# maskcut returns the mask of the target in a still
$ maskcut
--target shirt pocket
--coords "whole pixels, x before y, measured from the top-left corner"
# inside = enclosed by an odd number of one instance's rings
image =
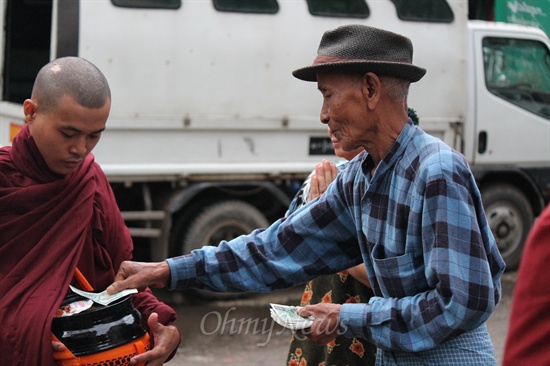
[[[386,257],[382,243],[378,243],[373,248],[371,256],[374,271],[382,293],[384,297],[394,297],[401,298],[407,296],[412,296],[423,290],[425,280],[422,275],[424,266],[421,261],[415,257],[413,253],[407,252],[401,255]]]

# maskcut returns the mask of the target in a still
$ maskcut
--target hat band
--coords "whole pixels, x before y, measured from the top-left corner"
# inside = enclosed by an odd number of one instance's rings
[[[319,55],[314,59],[312,67],[313,66],[329,63],[348,62],[360,62],[377,63],[392,64],[396,64],[403,65],[404,64],[413,66],[408,62],[401,61],[379,60],[357,59],[342,58],[342,57],[323,55]]]

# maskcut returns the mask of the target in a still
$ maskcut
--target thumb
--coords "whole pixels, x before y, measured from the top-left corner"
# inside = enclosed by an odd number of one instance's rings
[[[311,310],[310,305],[306,305],[305,307],[300,307],[297,312],[299,316],[306,317],[313,315],[313,313]],[[307,308],[309,307],[310,309]]]
[[[54,352],[61,352],[65,350],[66,348],[66,346],[60,342],[52,342],[52,344]]]
[[[158,321],[158,314],[154,312],[152,312],[149,317],[147,321],[148,326],[152,333],[155,333],[158,329],[160,326],[160,325]]]
[[[117,281],[113,283],[107,287],[106,291],[108,294],[112,294],[117,293],[127,288],[124,283],[126,282],[123,280],[121,281]]]

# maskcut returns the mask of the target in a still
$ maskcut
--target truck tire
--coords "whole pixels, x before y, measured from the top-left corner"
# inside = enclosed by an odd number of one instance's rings
[[[243,234],[247,234],[258,228],[265,228],[269,226],[268,221],[260,211],[250,204],[240,201],[233,200],[216,203],[208,206],[195,218],[191,220],[189,227],[184,236],[183,241],[182,253],[186,254],[205,245],[217,246],[221,240],[230,240]]]
[[[196,217],[189,220],[187,229],[184,232],[185,233],[181,239],[177,238],[180,244],[179,249],[181,254],[188,254],[194,249],[198,249],[205,245],[217,246],[221,240],[230,240],[238,236],[249,233],[258,228],[265,228],[269,226],[269,223],[263,214],[252,205],[242,201],[232,200],[215,203],[205,207]],[[210,300],[218,300],[231,299],[243,297],[244,294],[240,294],[218,293],[209,291],[192,290],[202,298]],[[180,233],[184,230],[175,230]]]
[[[494,184],[481,188],[482,200],[489,225],[497,242],[499,250],[505,262],[508,270],[514,270],[518,268],[520,261],[524,243],[534,220],[533,212],[528,199],[520,190],[513,186],[508,184]]]

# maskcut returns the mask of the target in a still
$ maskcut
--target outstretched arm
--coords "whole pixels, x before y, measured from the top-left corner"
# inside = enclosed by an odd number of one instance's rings
[[[148,287],[162,288],[168,286],[170,279],[170,269],[167,262],[148,263],[129,261],[123,261],[113,283],[107,288],[107,292],[110,294],[116,293],[128,288],[135,288],[141,291]]]

